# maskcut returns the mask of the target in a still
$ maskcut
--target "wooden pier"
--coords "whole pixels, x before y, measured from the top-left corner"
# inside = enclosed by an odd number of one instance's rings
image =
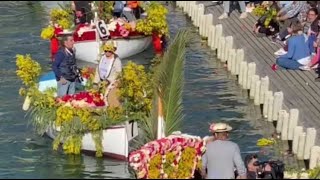
[[[317,134],[316,129],[320,129],[320,82],[314,82],[317,75],[314,71],[304,71],[282,70],[272,71],[271,66],[276,62],[276,56],[273,54],[281,47],[271,42],[271,38],[263,37],[257,37],[253,32],[253,28],[254,24],[258,18],[250,14],[244,19],[239,19],[240,13],[236,10],[230,8],[231,12],[229,18],[220,20],[217,19],[223,12],[223,8],[221,4],[215,4],[211,1],[177,1],[177,6],[182,8],[191,18],[195,26],[199,28],[200,35],[208,38],[208,45],[213,50],[217,50],[217,55],[221,62],[227,63],[228,70],[234,75],[242,88],[249,91],[249,98],[252,99],[256,106],[261,106],[263,119],[267,122],[276,124],[276,131],[281,134],[281,138],[285,143],[285,148],[289,148],[293,150],[295,160],[291,158],[285,160],[291,164],[297,161],[307,161],[307,167],[314,168],[320,159],[320,133]]]

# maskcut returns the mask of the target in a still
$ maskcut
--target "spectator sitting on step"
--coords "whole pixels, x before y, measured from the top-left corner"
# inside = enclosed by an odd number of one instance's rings
[[[313,45],[317,38],[318,32],[319,34],[319,29],[318,10],[315,8],[310,8],[308,12],[306,21],[304,22],[303,23],[304,27],[303,32],[308,35],[308,39],[309,47],[311,53],[315,53],[315,49],[313,46]]]
[[[221,19],[219,20],[223,19],[228,18],[230,9],[230,2],[238,2],[240,7],[241,13],[240,18],[243,19],[247,17],[247,15],[245,1],[223,1],[224,13],[217,19]]]
[[[311,62],[302,68],[304,70],[310,70],[316,68],[318,64],[320,52],[318,48],[316,47],[320,47],[317,45],[320,43],[318,38],[319,34],[319,29],[318,10],[315,8],[311,8],[308,12],[308,16],[307,20],[302,24],[304,24],[304,28],[303,31],[308,37],[308,43],[310,51],[311,54],[312,52],[312,58]]]
[[[302,27],[301,23],[297,22],[299,23],[293,23],[288,31],[292,31],[292,35],[288,40],[288,52],[285,54],[278,57],[275,64],[272,67],[273,70],[277,70],[278,66],[286,69],[297,70],[301,69],[301,68],[309,63],[310,63],[310,51],[309,49],[306,35],[302,33]]]
[[[280,30],[279,34],[273,37],[273,41],[281,40],[279,41],[281,41],[285,40],[289,33],[288,34],[287,27],[288,27],[293,23],[299,22],[302,23],[306,18],[307,10],[308,12],[310,6],[304,1],[293,1],[290,5],[286,6],[285,6],[278,12],[276,20],[280,23]]]
[[[318,11],[316,8],[312,8],[308,10],[307,14],[307,18],[301,23],[303,26],[303,33],[306,34],[307,34],[308,40],[308,44],[310,52],[311,53],[315,54],[316,52],[316,45],[314,45],[316,40],[319,33],[319,28]],[[315,59],[313,59],[310,64],[306,65],[303,69],[304,70],[310,70],[313,65],[319,61]],[[282,49],[286,49],[285,48],[281,48],[279,51],[275,52],[275,55],[281,55],[285,53],[287,53]],[[289,35],[290,37],[290,33],[287,31]]]

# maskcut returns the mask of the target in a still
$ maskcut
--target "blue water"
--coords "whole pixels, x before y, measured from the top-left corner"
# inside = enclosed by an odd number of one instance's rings
[[[37,136],[24,117],[25,113],[21,109],[23,101],[18,95],[18,91],[21,84],[15,73],[15,55],[28,53],[42,65],[45,72],[51,70],[48,64],[49,58],[49,42],[40,39],[40,32],[47,22],[47,14],[37,4],[33,7],[27,6],[24,1],[10,2],[0,2],[0,24],[1,28],[0,35],[0,118],[0,178],[128,178],[132,177],[129,172],[126,163],[108,159],[97,159],[93,157],[84,155],[78,156],[68,156],[52,150],[52,141],[47,138]],[[185,118],[183,125],[183,132],[201,136],[209,135],[208,130],[208,123],[222,121],[227,122],[235,129],[231,135],[231,139],[239,144],[243,154],[257,152],[261,150],[255,146],[256,140],[262,137],[262,132],[257,129],[256,121],[250,113],[250,104],[245,96],[243,96],[234,80],[230,78],[226,70],[216,58],[214,53],[206,46],[202,44],[200,37],[191,23],[181,11],[176,11],[170,7],[169,20],[171,38],[181,27],[189,27],[192,31],[192,37],[186,57],[185,76],[185,85],[183,99]],[[153,56],[151,48],[148,51],[130,58],[141,64],[147,64]]]

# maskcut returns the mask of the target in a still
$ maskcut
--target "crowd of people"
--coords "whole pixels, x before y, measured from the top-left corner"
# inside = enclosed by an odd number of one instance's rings
[[[265,14],[261,15],[253,27],[253,31],[258,37],[269,36],[271,37],[273,43],[279,44],[283,47],[273,54],[277,55],[275,64],[272,67],[273,70],[283,69],[300,70],[316,70],[319,74],[320,70],[319,62],[320,54],[320,38],[319,31],[320,27],[319,18],[319,11],[320,5],[319,1],[253,1],[247,1],[247,7],[244,1],[223,1],[224,9],[224,13],[218,18],[221,19],[228,18],[230,2],[238,2],[241,10],[240,18],[247,18],[247,13],[252,12],[253,7],[265,7],[266,9]],[[320,82],[320,75],[314,80]],[[249,4],[255,4],[249,6]]]

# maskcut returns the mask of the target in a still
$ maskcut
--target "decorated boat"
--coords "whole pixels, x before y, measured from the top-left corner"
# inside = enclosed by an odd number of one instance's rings
[[[120,160],[127,160],[128,156],[128,152],[129,142],[138,135],[138,129],[137,122],[132,120],[133,121],[126,121],[120,124],[108,127],[102,131],[102,147],[104,156],[111,157]],[[47,73],[40,77],[39,85],[39,89],[42,93],[51,88],[57,88],[57,84],[54,73],[53,71]],[[84,134],[81,141],[82,141],[81,150],[88,153],[93,154],[97,151],[95,144],[93,140],[94,139],[93,134],[89,132]],[[60,127],[50,126],[45,132],[50,138],[55,139],[60,131]],[[83,87],[86,85],[87,79],[83,77],[84,81],[82,83]],[[89,97],[89,94],[82,93],[85,98]],[[75,97],[78,95],[77,100],[79,98],[80,93],[73,96]],[[71,99],[67,101],[71,102]]]
[[[92,89],[95,68],[86,67],[82,68],[81,75],[84,80],[81,85],[82,90],[72,95],[66,95],[62,97],[56,97],[56,93],[57,83],[53,72],[48,72],[40,77],[41,71],[40,65],[28,55],[17,55],[17,74],[21,79],[24,85],[19,92],[25,99],[23,109],[28,111],[27,114],[36,130],[39,135],[47,134],[53,140],[53,150],[62,150],[67,154],[78,154],[81,152],[94,152],[98,157],[107,156],[122,160],[128,160],[129,143],[138,135],[137,114],[142,115],[149,106],[148,100],[151,95],[146,91],[147,85],[142,88],[142,84],[147,84],[148,78],[143,66],[130,62],[124,67],[121,75],[118,80],[120,83],[119,88],[114,88],[118,93],[121,106],[116,107],[112,106],[111,102],[104,95],[106,85],[103,81],[99,85],[101,90]],[[139,82],[141,85],[137,85],[132,85]],[[134,75],[133,79],[130,75]]]
[[[144,18],[129,22],[124,18],[112,18],[112,16],[108,10],[103,8],[102,9],[95,6],[96,3],[92,3],[92,10],[94,13],[94,19],[90,23],[80,24],[73,28],[75,30],[70,30],[72,26],[72,22],[70,15],[72,11],[68,8],[62,9],[53,8],[50,13],[50,17],[51,21],[47,28],[43,29],[41,36],[43,39],[47,39],[51,41],[51,57],[53,58],[58,49],[58,41],[57,37],[62,33],[72,33],[74,37],[75,43],[76,58],[83,61],[94,63],[98,63],[103,52],[100,47],[104,44],[112,41],[117,48],[116,53],[120,58],[126,58],[142,52],[147,49],[152,42],[156,54],[162,54],[164,47],[164,37],[168,34],[168,29],[166,19],[167,9],[158,3],[152,2],[151,4],[145,7],[147,16]],[[111,6],[112,2],[98,2],[101,7]]]

